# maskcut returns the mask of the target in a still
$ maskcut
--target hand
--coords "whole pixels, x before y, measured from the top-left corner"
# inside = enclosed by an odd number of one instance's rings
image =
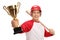
[[[19,23],[19,20],[17,19],[14,20],[14,18],[11,22],[13,28],[14,28],[18,27]]]
[[[53,29],[49,29],[49,32],[54,35],[55,33]]]

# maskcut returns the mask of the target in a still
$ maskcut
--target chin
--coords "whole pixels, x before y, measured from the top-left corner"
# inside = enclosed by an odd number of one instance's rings
[[[38,20],[38,18],[35,18],[35,20]]]

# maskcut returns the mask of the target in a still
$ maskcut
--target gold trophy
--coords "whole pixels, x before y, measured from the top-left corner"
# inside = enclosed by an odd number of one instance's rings
[[[17,14],[19,11],[20,6],[20,2],[18,2],[17,5],[11,5],[6,7],[5,5],[3,8],[8,14],[9,15],[15,20],[17,16]]]

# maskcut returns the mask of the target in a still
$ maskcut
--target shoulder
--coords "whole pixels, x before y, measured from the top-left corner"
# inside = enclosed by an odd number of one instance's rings
[[[34,21],[32,20],[30,20],[25,22],[21,25],[21,29],[22,28],[24,32],[26,32],[30,31],[31,27],[32,28]]]
[[[26,24],[33,24],[35,22],[33,20],[29,20],[25,22],[21,25]]]

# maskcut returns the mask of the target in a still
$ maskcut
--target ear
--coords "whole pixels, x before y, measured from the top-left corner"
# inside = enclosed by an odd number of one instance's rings
[[[41,16],[41,11],[40,13],[40,18]]]

